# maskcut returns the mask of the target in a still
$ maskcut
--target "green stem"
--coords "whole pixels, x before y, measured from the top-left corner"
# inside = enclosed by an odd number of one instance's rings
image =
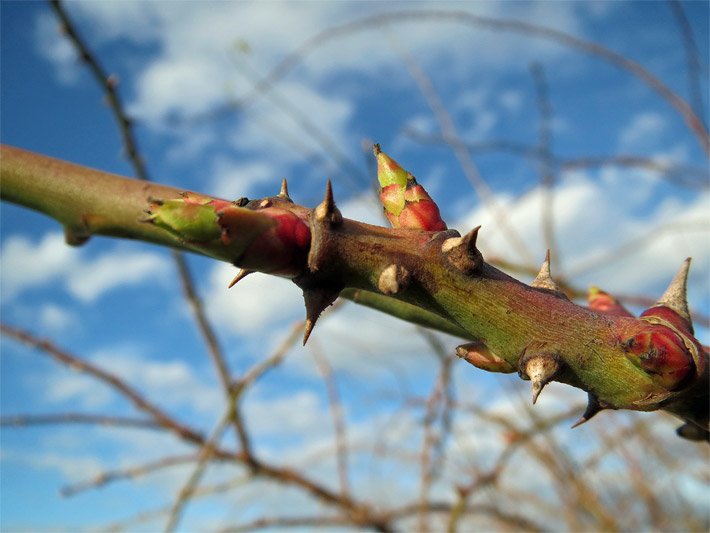
[[[196,252],[244,267],[291,277],[304,290],[310,331],[320,312],[347,288],[346,297],[400,318],[477,341],[462,357],[481,368],[517,369],[532,380],[535,399],[546,382],[533,376],[535,371],[588,391],[594,399],[593,407],[651,410],[664,409],[706,428],[708,420],[708,375],[707,354],[694,352],[694,372],[688,382],[675,381],[657,372],[663,365],[649,366],[677,332],[646,320],[598,313],[571,303],[554,290],[524,285],[486,263],[475,246],[476,229],[462,239],[457,232],[382,228],[344,219],[335,206],[330,187],[322,204],[311,210],[293,203],[284,191],[277,197],[236,204],[194,194],[183,199],[177,189],[131,180],[5,146],[0,148],[0,194],[1,198],[43,212],[61,222],[78,243],[95,234],[137,239]],[[145,209],[157,205],[154,224],[145,223]],[[663,342],[643,347],[635,339],[656,339]],[[151,198],[178,200],[160,204]],[[209,236],[201,242],[195,242],[195,236]]]

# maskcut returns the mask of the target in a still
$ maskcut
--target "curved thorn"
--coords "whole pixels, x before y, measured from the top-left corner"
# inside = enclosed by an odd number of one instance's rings
[[[601,404],[596,396],[592,393],[588,393],[588,403],[586,408],[583,414],[571,427],[573,429],[585,423],[601,411],[605,409]]]
[[[236,276],[234,277],[230,283],[229,282],[228,288],[231,288],[248,275],[254,272],[253,270],[244,269],[240,269]]]
[[[674,311],[690,324],[692,323],[687,301],[687,282],[691,259],[689,256],[683,263],[666,290],[656,304],[668,307]]]
[[[466,248],[469,253],[475,253],[477,250],[476,245],[478,233],[482,225],[478,225],[463,237],[463,243],[465,244]]]

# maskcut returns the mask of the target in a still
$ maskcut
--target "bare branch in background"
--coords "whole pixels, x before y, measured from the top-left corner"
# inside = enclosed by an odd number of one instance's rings
[[[485,206],[492,213],[494,221],[499,225],[503,234],[516,252],[523,256],[524,260],[533,263],[534,258],[528,246],[509,222],[507,212],[499,205],[491,188],[479,171],[459,135],[457,131],[453,120],[437,92],[431,79],[422,69],[413,56],[407,51],[395,39],[391,37],[390,44],[402,61],[424,96],[436,119],[442,132],[442,136],[447,139],[459,162],[464,173]]]
[[[634,76],[656,92],[673,107],[684,120],[687,126],[696,137],[701,147],[706,153],[710,153],[710,138],[707,129],[688,103],[663,82],[639,63],[627,57],[601,45],[564,32],[522,21],[481,16],[464,11],[448,10],[425,10],[403,10],[387,13],[379,13],[329,28],[311,37],[285,57],[245,95],[210,113],[222,114],[229,110],[236,111],[240,110],[267,94],[279,80],[284,77],[306,58],[309,54],[329,42],[355,33],[377,29],[391,25],[420,22],[446,22],[465,25],[474,28],[483,28],[500,32],[509,32],[547,40],[601,59]]]
[[[693,109],[698,118],[707,129],[705,118],[705,108],[703,99],[702,80],[703,72],[707,77],[707,65],[703,64],[702,57],[696,42],[691,25],[679,0],[668,0],[668,3],[678,23],[686,53],[688,80],[688,84],[690,95],[690,101]]]
[[[550,261],[558,266],[562,264],[560,252],[555,235],[554,208],[556,177],[555,172],[556,162],[552,153],[552,133],[553,111],[549,96],[549,89],[544,70],[541,64],[536,63],[531,66],[531,74],[533,79],[539,118],[538,150],[540,167],[541,201],[541,221],[544,246],[549,251]]]
[[[153,420],[148,419],[83,413],[57,413],[55,414],[29,414],[7,415],[0,417],[0,426],[29,427],[29,426],[63,424],[79,424],[96,425],[110,427],[116,427],[146,429],[165,429]]]
[[[311,346],[311,353],[319,373],[323,379],[326,389],[335,434],[337,469],[341,494],[346,496],[350,494],[350,487],[348,471],[348,443],[344,409],[337,386],[332,368],[325,355],[320,348],[318,343],[314,342]]]

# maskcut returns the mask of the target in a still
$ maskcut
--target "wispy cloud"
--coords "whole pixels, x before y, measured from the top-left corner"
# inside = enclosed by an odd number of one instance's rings
[[[152,252],[138,252],[125,250],[119,245],[112,251],[92,258],[88,252],[69,247],[60,233],[47,233],[38,241],[34,241],[19,235],[8,236],[0,252],[0,279],[2,283],[2,298],[4,302],[10,302],[25,291],[59,284],[64,286],[71,295],[83,302],[93,302],[109,291],[122,286],[136,285],[151,281],[163,280],[166,273],[170,271],[170,266],[164,255]]]
[[[35,22],[34,32],[36,47],[39,54],[53,64],[55,77],[61,84],[70,85],[77,81],[81,72],[78,57],[71,43],[60,34],[60,28],[55,17],[48,12],[41,12]]]

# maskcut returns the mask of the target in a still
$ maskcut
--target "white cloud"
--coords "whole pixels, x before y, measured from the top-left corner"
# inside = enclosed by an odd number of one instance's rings
[[[63,235],[59,233],[46,233],[37,244],[22,236],[9,236],[3,246],[0,255],[0,278],[2,282],[2,301],[10,300],[25,290],[38,286],[44,286],[65,275],[78,261],[79,251],[66,245]]]
[[[214,322],[229,331],[244,334],[257,334],[282,323],[283,320],[295,320],[303,317],[303,302],[301,289],[288,280],[258,273],[248,276],[231,289],[227,290],[227,285],[236,273],[235,267],[220,262],[211,269],[209,276],[209,285],[205,300],[210,302],[208,312]]]
[[[138,252],[116,252],[106,254],[94,260],[87,261],[78,265],[67,274],[67,287],[74,296],[85,302],[93,302],[105,293],[120,286],[135,285],[150,281],[159,281],[165,279],[166,274],[170,274],[170,267],[165,257],[154,253]]]
[[[504,109],[510,113],[515,113],[520,110],[523,103],[523,95],[521,91],[513,89],[506,89],[499,94],[498,97],[499,102]]]
[[[182,118],[203,113],[222,100],[225,94],[226,82],[219,66],[193,56],[193,58],[182,58],[169,62],[154,63],[144,70],[137,84],[137,101],[129,107],[130,113],[149,121],[163,120],[172,115]]]
[[[302,390],[289,390],[287,395],[272,396],[264,392],[247,395],[243,405],[247,418],[248,427],[257,434],[263,436],[268,434],[282,437],[287,434],[316,436],[331,429],[323,423],[327,414],[327,407],[323,404],[313,390],[304,389]]]
[[[41,396],[42,400],[51,404],[62,403],[68,403],[72,405],[77,405],[90,410],[105,407],[110,402],[112,395],[107,386],[102,384],[97,380],[87,375],[57,369],[51,379],[47,379]]]
[[[89,252],[84,249],[80,250],[66,245],[61,233],[47,233],[36,243],[23,236],[9,236],[0,251],[0,278],[2,285],[2,302],[11,301],[27,290],[45,287],[49,285],[63,284],[72,295],[84,302],[93,302],[108,291],[121,286],[132,285],[164,279],[170,268],[165,256],[157,253],[129,251],[119,244],[111,251],[94,258],[88,258]]]
[[[138,389],[146,392],[152,401],[171,408],[190,408],[202,414],[215,414],[223,404],[223,392],[215,383],[201,380],[198,373],[184,361],[175,359],[158,360],[145,357],[132,348],[117,348],[98,351],[91,358],[92,362],[117,375]]]
[[[554,216],[557,240],[560,247],[565,272],[573,273],[586,262],[637,238],[647,235],[653,228],[670,228],[684,221],[708,220],[709,193],[700,193],[690,201],[670,200],[656,204],[654,197],[654,183],[649,175],[624,172],[623,177],[615,173],[601,183],[585,173],[567,174],[555,190],[554,203]],[[707,231],[687,230],[676,233],[662,233],[622,260],[599,266],[572,280],[579,284],[598,284],[609,290],[626,294],[643,293],[668,281],[686,256],[694,257],[694,271],[701,272],[710,267],[710,249]],[[539,222],[544,198],[539,187],[514,200],[507,194],[496,194],[496,199],[507,214],[509,223],[516,230],[531,252],[542,260],[545,248]],[[463,230],[482,224],[479,240],[484,255],[503,257],[513,261],[520,261],[520,257],[503,236],[498,225],[488,211],[480,207],[470,212],[458,226]],[[615,186],[610,187],[610,180],[616,181]]]
[[[208,192],[220,198],[231,199],[236,199],[240,197],[251,197],[255,186],[271,181],[275,182],[278,174],[272,162],[267,160],[232,161],[225,158],[217,158],[213,164],[212,179],[213,183],[209,187]]]
[[[74,83],[77,79],[81,70],[76,51],[69,41],[60,35],[60,27],[56,18],[48,12],[41,12],[36,19],[34,30],[36,46],[39,54],[52,63],[55,67],[54,71],[57,79],[61,83],[67,85]]]
[[[2,460],[23,464],[31,468],[45,470],[49,469],[57,471],[61,473],[65,480],[70,482],[82,480],[98,474],[102,469],[101,461],[93,457],[79,456],[72,456],[46,451],[39,453],[26,451],[10,450],[3,450],[2,456]]]
[[[644,112],[635,116],[620,134],[619,139],[620,151],[622,152],[642,148],[655,147],[662,133],[666,127],[666,122],[662,115],[656,112]]]
[[[327,28],[347,23],[362,17],[388,11],[386,7],[373,4],[334,3],[329,5],[301,3],[225,3],[165,5],[161,3],[83,2],[76,5],[76,11],[92,29],[93,37],[100,41],[125,37],[139,43],[153,40],[160,52],[139,68],[131,111],[152,122],[170,115],[185,117],[204,112],[232,95],[247,92],[251,84],[241,71],[238,61],[246,58],[263,75],[279,61],[307,40]],[[382,27],[374,26],[327,40],[304,56],[300,65],[280,81],[274,90],[340,142],[349,114],[349,96],[311,90],[323,80],[341,72],[355,72],[367,76],[376,75],[395,84],[410,83],[398,57],[383,45],[382,33],[401,36],[401,40],[426,68],[446,57],[451,75],[477,67],[518,68],[533,56],[554,61],[568,52],[565,48],[541,39],[511,34],[501,37],[484,26],[466,26],[455,16],[442,21],[435,16],[418,21],[406,21]],[[574,5],[538,2],[530,4],[479,3],[466,6],[466,11],[486,17],[511,17],[526,20],[540,20],[557,29],[580,35],[583,31]],[[461,10],[461,5],[455,3],[419,2],[416,9]],[[276,12],[279,20],[288,21],[288,28],[274,21]],[[240,51],[239,43],[246,43],[250,52]],[[470,54],[484,46],[487,54]],[[367,84],[359,83],[352,87],[367,90]]]
[[[72,312],[65,308],[49,303],[42,305],[37,315],[37,319],[42,329],[52,331],[61,332],[78,323],[78,318]]]

